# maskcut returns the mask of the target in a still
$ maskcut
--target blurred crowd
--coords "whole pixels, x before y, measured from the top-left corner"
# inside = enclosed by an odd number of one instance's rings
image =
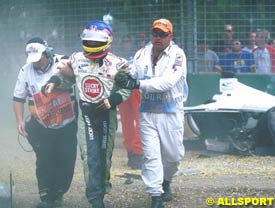
[[[245,40],[238,37],[234,34],[233,25],[229,24],[225,24],[223,36],[211,46],[208,41],[206,37],[202,37],[198,38],[197,45],[197,49],[198,53],[197,58],[197,72],[213,72],[230,71],[236,73],[245,73],[249,72],[254,73],[262,73],[266,74],[275,72],[275,40],[272,40],[270,36],[270,32],[264,29],[258,29],[254,31],[249,31]]]

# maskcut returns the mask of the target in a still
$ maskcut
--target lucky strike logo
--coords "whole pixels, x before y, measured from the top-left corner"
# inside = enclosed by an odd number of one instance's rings
[[[84,77],[82,84],[82,89],[85,96],[90,99],[95,100],[100,97],[103,93],[103,87],[101,82],[98,78],[90,76],[85,78]]]

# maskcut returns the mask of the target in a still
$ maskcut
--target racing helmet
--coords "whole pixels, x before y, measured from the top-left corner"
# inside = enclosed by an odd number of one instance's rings
[[[81,35],[82,43],[82,47],[84,51],[84,56],[88,58],[93,59],[101,58],[107,55],[107,54],[110,50],[111,44],[113,39],[111,27],[106,23],[103,21],[90,21],[85,27]]]

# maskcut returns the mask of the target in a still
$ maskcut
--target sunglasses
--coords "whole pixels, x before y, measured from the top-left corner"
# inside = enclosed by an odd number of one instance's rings
[[[162,39],[167,37],[169,34],[169,32],[165,33],[164,32],[160,32],[152,31],[152,36],[154,37],[158,37],[162,38]]]
[[[225,32],[232,32],[232,30],[225,30]]]

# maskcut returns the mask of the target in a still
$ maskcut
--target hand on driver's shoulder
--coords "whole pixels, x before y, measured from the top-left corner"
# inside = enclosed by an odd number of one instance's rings
[[[61,60],[60,60],[57,66],[57,68],[62,75],[67,76],[73,76],[73,71],[70,65],[70,63],[68,59],[63,59]]]

